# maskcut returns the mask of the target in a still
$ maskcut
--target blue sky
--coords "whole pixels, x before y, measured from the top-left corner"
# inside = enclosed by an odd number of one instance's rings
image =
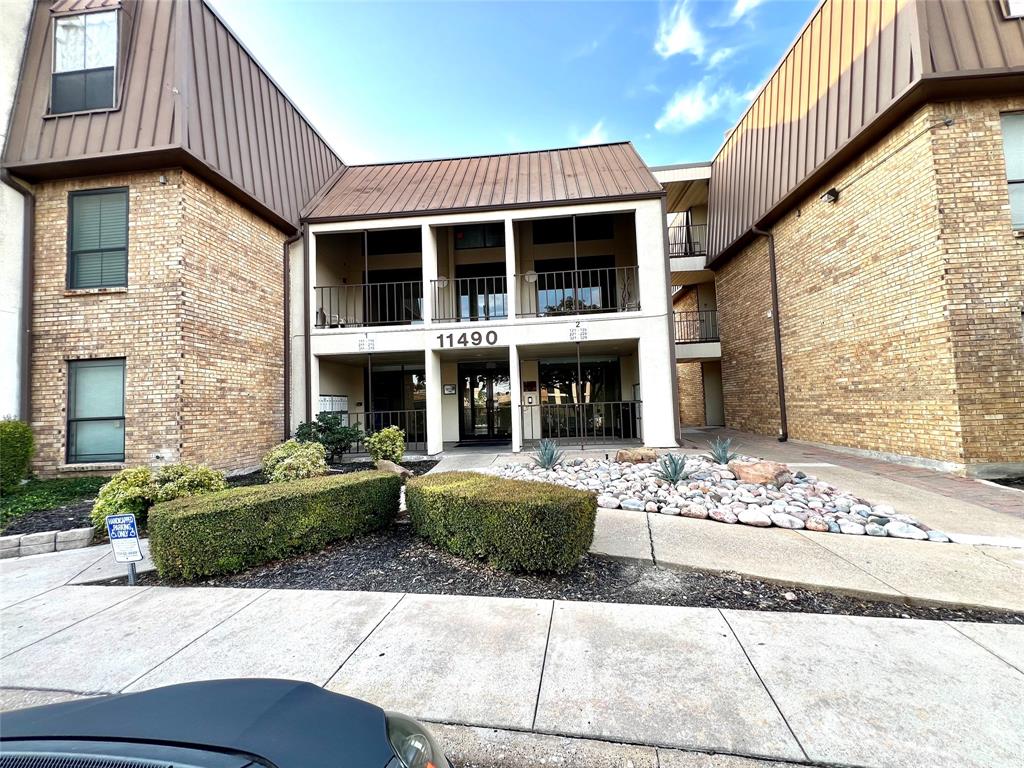
[[[348,164],[527,150],[630,139],[650,165],[709,160],[813,10],[817,0],[687,0],[660,2],[318,2],[305,0],[211,0],[218,11]]]

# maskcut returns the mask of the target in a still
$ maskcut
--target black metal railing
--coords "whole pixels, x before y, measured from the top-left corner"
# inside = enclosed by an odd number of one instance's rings
[[[706,239],[707,225],[683,224],[668,227],[669,257],[683,257],[703,255],[707,255],[707,246]]]
[[[531,317],[639,310],[640,303],[637,266],[618,267],[550,272],[533,272],[517,275],[519,298],[518,317]]]
[[[404,431],[407,451],[426,451],[426,409],[413,409],[411,410],[388,410],[340,412],[336,415],[342,416],[342,423],[347,426],[358,426],[362,432],[360,439],[353,443],[348,453],[357,454],[366,453],[365,437],[372,433],[390,426],[395,426]]]
[[[315,327],[320,328],[333,328],[376,325],[404,325],[422,322],[423,286],[421,281],[378,283],[315,287]]]
[[[586,444],[642,441],[641,416],[641,401],[610,401],[583,403],[547,403],[521,406],[523,442],[533,443],[543,439],[569,444]]]
[[[474,321],[506,318],[508,314],[507,278],[503,275],[449,279],[444,278],[432,281],[433,319],[437,321]]]
[[[717,310],[700,310],[698,311],[674,311],[674,326],[675,342],[680,343],[719,342]]]

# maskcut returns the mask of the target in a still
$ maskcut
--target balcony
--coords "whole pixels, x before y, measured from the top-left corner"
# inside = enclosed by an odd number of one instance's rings
[[[718,330],[717,310],[701,310],[697,311],[674,311],[674,331],[676,343],[704,343],[720,341]]]
[[[707,256],[707,225],[685,224],[668,227],[669,253],[669,258],[679,258],[697,256]]]
[[[530,271],[516,276],[519,299],[518,317],[542,317],[607,312],[635,311],[640,309],[638,282],[638,270],[636,266],[591,269],[543,272]]]
[[[338,328],[386,325],[408,325],[422,323],[423,285],[421,281],[404,281],[315,287],[316,317],[315,324],[316,328]]]
[[[505,276],[483,276],[451,279],[443,278],[432,281],[433,320],[439,322],[463,322],[482,321],[508,318],[508,308],[507,282]]]

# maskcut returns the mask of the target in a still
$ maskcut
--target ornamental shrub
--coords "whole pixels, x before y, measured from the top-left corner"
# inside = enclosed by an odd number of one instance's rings
[[[184,498],[155,505],[150,514],[149,531],[152,557],[161,579],[188,580],[230,573],[301,553],[315,551],[336,540],[345,539],[381,528],[391,523],[397,515],[402,478],[392,472],[368,471],[299,480],[289,483],[240,487],[198,497]]]
[[[193,496],[222,490],[228,487],[223,474],[204,465],[182,463],[163,467],[158,472],[155,479],[158,488],[155,499],[156,502],[166,501],[186,496]]]
[[[596,516],[596,499],[593,494],[548,483],[513,480],[469,472],[449,472],[410,479],[406,486],[406,503],[414,529],[434,544],[458,555],[485,559],[498,568],[515,571],[550,571],[565,574],[575,568],[592,543]]]
[[[153,473],[148,467],[138,467],[123,470],[114,476],[101,488],[90,515],[94,526],[100,531],[104,532],[106,516],[121,514],[135,514],[138,527],[145,527],[148,510],[155,500],[158,489]]]
[[[390,426],[375,432],[367,437],[365,441],[368,453],[373,461],[387,460],[399,464],[403,460],[405,445],[405,432],[396,426]]]
[[[10,418],[5,418],[0,421],[0,495],[13,493],[27,475],[29,463],[33,452],[33,436],[29,424]]]
[[[321,412],[313,422],[302,422],[295,431],[295,438],[300,442],[318,442],[324,445],[327,453],[327,458],[332,462],[341,460],[345,452],[349,451],[353,442],[357,442],[362,436],[362,429],[357,425],[346,425],[343,418],[340,414],[331,412]]]
[[[263,458],[262,465],[263,472],[268,482],[277,483],[325,475],[328,471],[325,446],[318,442],[301,442],[291,439],[270,450]]]

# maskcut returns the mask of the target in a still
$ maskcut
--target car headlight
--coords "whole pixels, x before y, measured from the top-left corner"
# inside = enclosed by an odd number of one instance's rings
[[[387,736],[403,768],[449,768],[449,764],[443,752],[427,728],[412,718],[395,712],[386,712]]]

